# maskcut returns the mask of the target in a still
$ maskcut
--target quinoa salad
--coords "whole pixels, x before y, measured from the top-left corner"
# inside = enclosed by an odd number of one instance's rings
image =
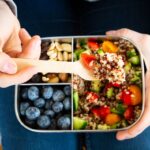
[[[86,81],[81,78],[77,75],[73,74],[73,130],[101,130],[122,129],[127,127],[135,123],[140,116],[142,111],[142,71],[141,64],[140,55],[136,48],[132,43],[125,39],[111,40],[95,38],[76,38],[74,45],[74,53],[73,55],[74,61],[81,61],[82,65],[98,80],[92,81]]]

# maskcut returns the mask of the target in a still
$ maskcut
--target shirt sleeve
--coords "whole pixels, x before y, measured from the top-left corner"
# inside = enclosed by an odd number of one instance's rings
[[[14,13],[14,15],[16,15],[17,16],[17,7],[13,0],[2,0],[2,1],[5,1],[10,8],[11,10]],[[0,0],[1,1],[1,0]]]

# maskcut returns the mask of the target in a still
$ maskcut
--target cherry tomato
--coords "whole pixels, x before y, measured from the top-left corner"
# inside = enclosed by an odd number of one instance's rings
[[[119,122],[121,119],[119,115],[118,114],[110,113],[112,114],[108,114],[105,119],[105,123],[108,125],[112,125]]]
[[[110,115],[110,107],[106,106],[100,106],[102,107],[93,108],[92,111],[93,114],[103,119],[105,119],[105,118],[109,113]]]
[[[133,118],[134,116],[134,111],[132,106],[128,107],[124,113],[124,118],[127,120],[129,120]]]
[[[94,55],[90,55],[85,53],[82,53],[81,56],[81,62],[86,68],[90,70],[92,67],[93,66],[90,66],[91,61],[96,60],[95,56]]]
[[[129,86],[128,90],[129,89],[131,93],[131,105],[137,105],[141,103],[142,101],[142,95],[141,90],[138,86],[134,85],[130,85],[132,86]]]
[[[118,51],[118,47],[111,42],[109,41],[104,41],[102,44],[102,48],[104,52],[115,53]]]
[[[88,41],[88,46],[91,50],[95,51],[99,49],[100,45],[95,41],[91,40]]]
[[[127,90],[123,90],[121,95],[121,99],[125,105],[131,105],[131,92]]]

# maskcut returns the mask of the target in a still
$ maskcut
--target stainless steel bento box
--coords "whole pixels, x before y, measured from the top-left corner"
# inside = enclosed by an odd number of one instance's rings
[[[47,49],[47,51],[43,45],[42,50],[45,51],[48,56],[44,56],[40,59],[48,59],[56,61],[68,61],[73,62],[74,60],[74,56],[75,50],[78,46],[76,47],[78,41],[90,39],[94,40],[96,39],[100,41],[105,41],[105,40],[109,41],[126,40],[133,44],[136,50],[139,54],[140,60],[141,69],[141,73],[142,87],[141,86],[142,94],[142,102],[140,106],[141,111],[139,116],[134,123],[125,127],[115,129],[115,128],[100,129],[94,128],[86,128],[84,129],[83,127],[86,123],[79,119],[79,124],[80,124],[81,121],[83,125],[79,125],[76,123],[76,127],[77,126],[82,126],[80,129],[77,127],[75,130],[74,125],[74,117],[78,117],[78,114],[74,112],[75,110],[75,104],[73,100],[74,96],[74,89],[73,84],[74,86],[73,78],[74,78],[73,74],[69,75],[67,75],[68,79],[64,80],[63,81],[60,75],[52,74],[54,75],[48,74],[47,76],[45,75],[40,75],[41,79],[38,83],[30,81],[26,83],[18,85],[16,85],[15,90],[15,110],[16,116],[21,125],[27,129],[31,131],[44,133],[53,132],[108,132],[113,131],[124,130],[131,127],[132,126],[140,119],[144,110],[145,96],[145,92],[144,73],[145,75],[144,66],[144,62],[143,57],[141,53],[133,42],[123,37],[118,37],[98,36],[74,36],[72,37],[68,36],[70,37],[50,37],[42,38],[42,43],[47,42],[47,44],[49,42]],[[21,89],[25,87],[38,86],[36,87],[40,86],[40,88],[44,86],[52,86],[55,90],[55,86],[58,87],[63,87],[68,85],[72,86],[71,87],[71,95],[69,96],[71,101],[70,103],[71,107],[70,111],[66,111],[69,112],[70,118],[70,124],[69,128],[65,129],[61,129],[57,128],[52,129],[48,127],[43,129],[40,128],[39,129],[37,125],[32,127],[24,122],[25,121],[24,117],[20,113],[20,103],[22,102],[21,93]],[[67,44],[69,43],[71,47],[71,52],[69,48],[65,51],[61,50],[60,45],[57,45],[58,51],[56,51],[56,50],[52,44],[53,42],[57,42],[59,44],[65,44],[63,45],[64,47],[67,42]],[[48,49],[53,50],[57,53],[57,57],[59,52],[59,54],[60,54],[58,58],[53,58],[54,54],[48,53]],[[51,77],[55,77],[55,81],[53,78]],[[80,114],[81,116],[82,118],[82,114]]]

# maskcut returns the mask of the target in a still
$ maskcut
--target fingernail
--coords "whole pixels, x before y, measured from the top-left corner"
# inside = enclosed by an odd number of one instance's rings
[[[15,63],[7,63],[5,64],[4,64],[1,70],[2,72],[12,74],[16,73],[17,69],[17,67]]]

